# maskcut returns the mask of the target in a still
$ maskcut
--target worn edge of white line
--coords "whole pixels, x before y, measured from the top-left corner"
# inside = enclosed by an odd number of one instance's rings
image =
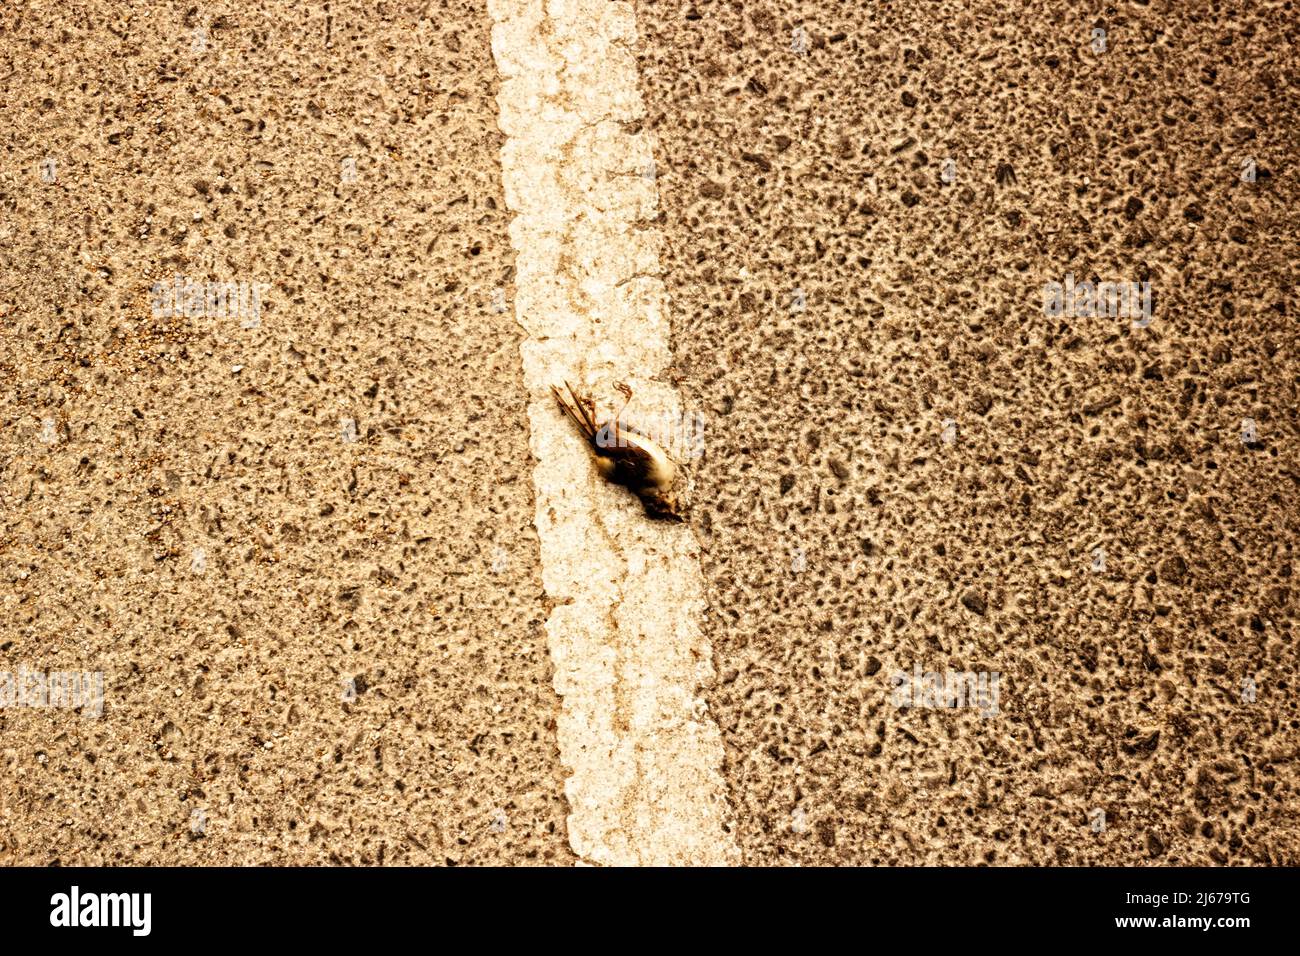
[[[634,410],[677,410],[676,391],[654,380],[670,361],[666,290],[659,276],[659,233],[648,225],[658,215],[652,143],[646,133],[627,129],[644,115],[635,60],[636,17],[630,4],[616,0],[489,0],[493,53],[501,78],[498,124],[505,135],[501,163],[515,264],[515,311],[526,336],[520,345],[529,412],[543,583],[553,607],[545,626],[561,706],[557,735],[570,809],[568,839],[582,861],[610,865],[720,865],[739,861],[721,771],[722,739],[698,691],[714,678],[711,650],[699,624],[705,603],[698,545],[688,526],[650,521],[632,495],[599,479],[580,436],[559,411],[548,388],[567,380],[609,402],[614,380],[628,381],[635,390]]]

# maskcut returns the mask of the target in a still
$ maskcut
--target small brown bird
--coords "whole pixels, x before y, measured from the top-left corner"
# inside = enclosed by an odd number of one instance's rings
[[[603,477],[634,492],[642,501],[646,514],[652,518],[675,521],[684,520],[675,492],[676,466],[666,452],[648,436],[619,422],[623,409],[601,425],[596,422],[594,401],[589,397],[580,396],[566,380],[565,385],[573,402],[568,401],[558,387],[552,385],[552,391],[563,410],[578,427],[595,455],[597,469]],[[614,387],[625,397],[624,409],[630,401],[633,392],[626,384],[618,383]]]

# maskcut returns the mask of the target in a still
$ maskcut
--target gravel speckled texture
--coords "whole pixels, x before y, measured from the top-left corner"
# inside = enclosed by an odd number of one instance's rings
[[[710,416],[706,459],[695,469],[718,684],[708,699],[727,746],[726,772],[747,863],[1294,864],[1298,863],[1295,545],[1298,528],[1296,270],[1297,23],[1293,5],[1121,4],[1090,20],[1065,3],[892,5],[816,4],[638,2],[643,90],[656,135],[677,371],[686,404]],[[1045,317],[1040,289],[1066,275],[1153,283],[1155,313],[1147,329],[1115,317]],[[998,715],[892,705],[891,675],[915,667],[1001,673]],[[1254,443],[1239,440],[1243,418],[1258,425]],[[1092,51],[1092,29],[1106,30],[1106,52]],[[1254,183],[1240,179],[1246,157],[1257,160]],[[1243,701],[1244,679],[1256,681],[1256,701]]]
[[[30,708],[0,710],[0,861],[33,864],[570,863],[533,516],[518,336],[508,302],[512,264],[498,170],[495,85],[485,10],[471,3],[388,6],[333,2],[308,12],[289,2],[208,6],[183,18],[164,3],[118,12],[92,2],[0,12],[2,99],[0,213],[0,668],[104,670],[104,716]],[[232,317],[154,318],[149,286],[175,276],[267,283],[258,329]],[[43,183],[37,169],[46,155],[56,158],[56,183]]]
[[[619,130],[656,151],[611,168],[659,190],[656,256],[670,305],[672,362],[648,388],[706,416],[705,455],[688,466],[707,608],[696,668],[721,739],[728,838],[745,864],[1300,864],[1295,558],[1300,480],[1296,307],[1300,29],[1295,2],[1233,3],[856,3],[634,2],[643,119]],[[17,2],[0,9],[0,670],[103,670],[103,716],[45,708],[0,708],[0,864],[573,864],[543,583],[510,235],[486,2],[171,5]],[[261,284],[258,316],[152,314],[150,286],[177,277]],[[1046,315],[1041,290],[1065,279],[1151,283],[1152,317]],[[997,712],[896,703],[895,675],[913,670],[997,673]],[[615,371],[577,355],[608,399]],[[573,239],[600,262],[596,233]]]

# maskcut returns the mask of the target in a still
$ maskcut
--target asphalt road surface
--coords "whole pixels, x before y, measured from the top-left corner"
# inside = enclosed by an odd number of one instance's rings
[[[1296,310],[1299,27],[1287,3],[1127,3],[1085,15],[1069,4],[469,2],[211,4],[185,15],[169,3],[17,2],[0,11],[0,742],[0,862],[15,864],[1298,865],[1295,545],[1300,538]],[[678,461],[683,523],[652,521],[629,492],[606,483],[548,388],[567,379],[592,398],[602,421],[631,393],[626,419],[657,432]]]

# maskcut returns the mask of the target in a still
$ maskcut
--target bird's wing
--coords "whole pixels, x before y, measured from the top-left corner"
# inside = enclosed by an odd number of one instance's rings
[[[570,404],[558,387],[552,385],[551,390],[564,412],[577,426],[588,441],[594,440],[595,430],[594,425],[590,423],[574,390],[566,381],[566,386],[577,402],[576,406]]]

